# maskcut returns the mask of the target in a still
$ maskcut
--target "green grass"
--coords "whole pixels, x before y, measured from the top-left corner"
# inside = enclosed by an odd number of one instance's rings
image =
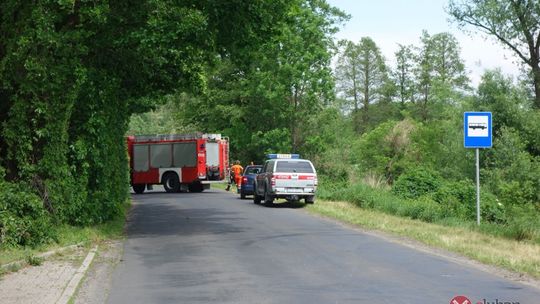
[[[377,189],[360,183],[352,185],[332,185],[319,188],[318,198],[334,201],[343,201],[350,202],[359,207],[402,217],[419,220],[429,223],[435,223],[445,226],[456,226],[461,227],[466,226],[470,229],[497,237],[502,237],[519,241],[529,241],[540,245],[540,215],[535,210],[523,209],[516,213],[516,209],[508,208],[504,217],[505,223],[490,222],[485,219],[493,218],[497,211],[484,201],[482,212],[483,221],[481,226],[477,227],[475,219],[475,211],[465,203],[450,203],[446,201],[438,202],[434,200],[429,196],[424,196],[414,199],[404,199],[384,189]]]
[[[212,183],[211,185],[211,189],[216,189],[225,190],[227,187],[227,183],[223,182],[225,183]],[[235,185],[231,185],[231,189],[233,190],[235,189]]]
[[[57,242],[32,248],[26,247],[0,248],[0,265],[8,264],[15,261],[26,261],[30,260],[34,261],[33,257],[35,257],[41,253],[76,244],[82,244],[87,247],[113,239],[120,239],[124,237],[125,216],[129,208],[130,204],[126,203],[124,215],[119,216],[111,221],[98,225],[86,227],[80,227],[65,225],[56,227],[58,234]]]
[[[34,256],[27,256],[26,259],[26,263],[32,266],[39,266],[43,263],[44,259],[40,257]]]
[[[514,272],[524,273],[536,278],[540,279],[540,244],[529,241],[519,241],[493,235],[484,232],[473,226],[445,225],[430,223],[393,215],[370,209],[364,209],[353,203],[345,202],[336,202],[320,200],[313,205],[307,206],[308,211],[349,224],[371,230],[381,231],[416,240],[426,245],[454,252],[486,264],[501,267]]]
[[[20,263],[14,263],[9,265],[5,267],[0,267],[0,277],[5,274],[18,271],[23,267],[24,263],[22,262]]]

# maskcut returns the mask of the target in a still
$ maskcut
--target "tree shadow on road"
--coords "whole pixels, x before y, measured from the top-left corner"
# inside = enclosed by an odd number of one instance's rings
[[[245,219],[240,217],[235,212],[225,212],[219,209],[210,207],[190,208],[175,203],[175,202],[152,201],[150,202],[134,204],[129,213],[126,228],[128,238],[154,237],[167,236],[187,236],[203,234],[223,234],[238,233],[243,231],[242,227],[235,224]],[[159,198],[169,197],[169,195],[164,195]]]

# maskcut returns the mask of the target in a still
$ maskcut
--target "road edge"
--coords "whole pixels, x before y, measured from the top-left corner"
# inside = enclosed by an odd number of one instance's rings
[[[56,304],[68,304],[71,299],[77,290],[77,286],[78,287],[86,272],[89,268],[98,250],[98,246],[96,244],[89,252],[83,262],[74,275],[64,290],[61,296],[56,302]]]
[[[494,265],[487,264],[461,254],[446,249],[428,245],[412,238],[404,236],[400,236],[386,231],[376,229],[372,229],[351,223],[346,222],[317,212],[313,210],[301,209],[305,213],[347,228],[397,244],[435,256],[442,258],[454,263],[468,267],[471,267],[489,274],[518,283],[540,290],[540,280],[524,273],[517,272]]]

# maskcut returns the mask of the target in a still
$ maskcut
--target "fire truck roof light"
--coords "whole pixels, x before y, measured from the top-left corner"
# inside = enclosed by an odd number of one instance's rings
[[[267,154],[267,158],[270,159],[300,159],[300,155],[298,154]]]

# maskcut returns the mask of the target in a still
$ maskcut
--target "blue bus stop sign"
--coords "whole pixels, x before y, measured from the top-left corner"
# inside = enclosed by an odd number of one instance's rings
[[[492,148],[492,112],[464,112],[464,148]]]

